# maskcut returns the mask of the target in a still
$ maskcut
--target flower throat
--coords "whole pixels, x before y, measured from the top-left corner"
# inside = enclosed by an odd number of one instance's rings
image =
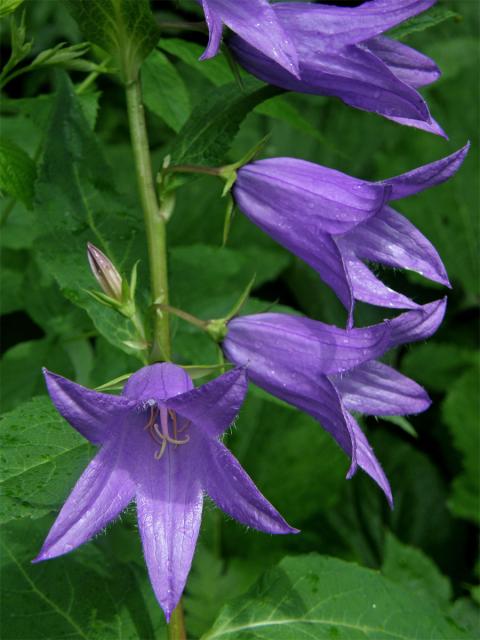
[[[182,427],[178,426],[177,416],[174,411],[163,407],[159,407],[155,405],[150,407],[150,416],[145,428],[156,443],[160,444],[160,448],[155,452],[154,456],[156,460],[160,460],[165,452],[168,443],[176,446],[183,445],[189,442],[190,438],[187,434],[183,439],[179,439],[177,435],[184,432],[190,424],[190,421],[186,421]],[[172,428],[173,435],[170,434],[170,424]]]

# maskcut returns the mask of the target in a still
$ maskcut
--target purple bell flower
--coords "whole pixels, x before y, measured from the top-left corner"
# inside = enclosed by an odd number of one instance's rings
[[[269,61],[285,71],[289,75],[298,76],[298,56],[293,44],[267,0],[203,0],[196,0],[202,5],[209,32],[209,41],[206,49],[200,59],[209,59],[218,53],[224,24],[243,39],[246,43],[265,57]]]
[[[433,334],[441,323],[445,312],[446,300],[441,300],[402,314],[393,320],[364,328],[342,329],[307,318],[275,313],[236,317],[227,324],[228,332],[222,344],[223,351],[231,362],[247,366],[249,380],[273,395],[309,414],[319,421],[351,459],[351,465],[346,478],[351,478],[359,466],[372,477],[384,492],[391,507],[393,503],[390,485],[364,434],[351,412],[358,412],[373,416],[414,414],[426,410],[431,402],[425,390],[412,380],[377,360],[390,349],[408,342],[422,340]]]
[[[225,512],[247,526],[273,534],[296,533],[258,490],[236,459],[219,440],[240,410],[247,388],[245,369],[237,368],[198,388],[194,388],[191,379],[181,367],[166,363],[145,367],[130,377],[121,396],[98,393],[44,370],[48,391],[58,411],[82,435],[101,448],[78,481],[53,525],[35,562],[50,559],[66,553],[86,542],[99,532],[135,499],[140,533],[149,574],[155,594],[168,619],[180,599],[190,568],[200,527],[204,492]]]
[[[423,234],[403,216],[392,209],[387,202],[415,194],[448,180],[460,167],[468,151],[469,144],[454,154],[396,177],[375,183],[360,180],[334,170],[299,159],[289,158],[276,158],[261,160],[240,168],[232,192],[240,209],[253,222],[278,242],[315,269],[320,276],[335,292],[349,313],[349,327],[353,324],[354,299],[376,305],[391,308],[417,308],[417,304],[405,296],[384,285],[362,261],[367,260],[392,267],[412,270],[435,282],[449,286],[446,270],[436,250]]]
[[[427,105],[416,89],[435,81],[441,74],[434,61],[405,45],[380,35],[401,22],[429,8],[436,0],[371,0],[358,7],[329,6],[309,3],[280,3],[273,5],[273,11],[280,24],[288,34],[298,54],[299,76],[295,77],[267,57],[238,32],[230,41],[231,48],[240,64],[251,73],[266,82],[292,91],[338,97],[350,106],[375,113],[405,125],[419,128],[446,137],[439,125],[431,118]]]

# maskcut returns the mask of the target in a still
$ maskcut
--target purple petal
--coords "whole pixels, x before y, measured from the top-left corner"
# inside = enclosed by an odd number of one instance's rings
[[[393,508],[393,498],[389,482],[366,437],[355,419],[348,413],[349,422],[353,431],[354,431],[357,444],[357,458],[358,464],[378,485],[384,493],[391,508]]]
[[[135,398],[137,402],[153,400],[158,401],[162,401],[190,390],[193,388],[193,384],[189,376],[182,367],[169,363],[161,363],[144,367],[138,371],[128,379],[123,391],[123,395],[129,398]]]
[[[408,269],[414,271],[431,280],[450,287],[445,268],[436,250],[426,237],[406,218],[389,207],[384,207],[379,214],[346,234],[336,239],[338,245],[345,255],[349,256],[353,253],[356,257],[393,267]],[[361,287],[361,278],[355,278],[351,273],[349,260],[346,260],[355,290],[357,284]],[[357,289],[354,293],[358,299],[365,299],[357,295]]]
[[[391,308],[401,308],[414,309],[419,306],[409,298],[399,293],[388,287],[380,280],[373,273],[355,254],[355,252],[344,246],[342,252],[351,285],[354,298],[361,301],[374,305]]]
[[[401,415],[416,414],[426,410],[430,406],[431,402],[425,390],[414,381],[382,363],[375,361],[370,361],[349,372],[332,377],[335,386],[341,395],[344,406],[350,411],[354,411],[369,415]]]
[[[209,441],[204,447],[202,455],[203,459],[203,486],[206,492],[220,509],[241,523],[258,530],[273,534],[287,534],[298,533],[297,529],[290,527],[281,515],[266,499],[260,492],[234,456],[218,441]]]
[[[107,440],[111,434],[118,433],[117,424],[124,414],[136,404],[126,398],[101,393],[88,389],[61,376],[43,369],[48,391],[53,403],[61,415],[82,435],[94,444],[100,445]]]
[[[310,227],[310,233],[343,233],[377,213],[383,206],[390,195],[376,185],[354,178],[340,172],[309,162],[293,158],[272,158],[246,165],[239,170],[233,193],[240,208],[254,223],[276,230],[279,237],[287,238],[293,234],[298,235],[298,228]]]
[[[392,189],[389,199],[394,200],[406,197],[420,192],[426,189],[442,183],[446,181],[456,173],[462,164],[467,154],[470,147],[470,142],[456,152],[438,161],[433,162],[408,172],[381,182],[381,184],[390,185]]]
[[[442,299],[422,306],[415,310],[409,311],[402,314],[392,320],[388,321],[388,335],[389,349],[399,345],[417,341],[424,340],[434,334],[442,322],[445,314],[446,309],[447,299]]]
[[[435,135],[438,135],[448,140],[448,136],[436,120],[429,115],[428,121],[422,121],[414,119],[397,117],[385,116],[386,118],[403,126],[413,127]]]
[[[338,47],[349,44],[355,44],[376,36],[409,18],[428,9],[437,0],[373,0],[356,7],[328,6],[309,3],[280,3],[274,5],[274,11],[285,28],[298,33],[301,37],[324,43],[327,47]]]
[[[76,484],[49,533],[39,554],[34,562],[50,559],[67,553],[89,540],[99,532],[125,508],[133,498],[135,491],[135,485],[129,472],[129,457],[124,442],[128,426],[125,422],[119,430],[118,438],[110,440],[90,463]]]
[[[381,36],[364,42],[363,46],[380,59],[387,65],[397,78],[411,86],[417,88],[428,85],[436,81],[441,75],[441,71],[433,60],[410,47],[398,41],[385,37]]]
[[[164,611],[168,621],[182,594],[189,573],[201,522],[203,498],[200,477],[204,462],[199,455],[198,437],[193,430],[189,431],[191,438],[188,444],[176,446],[169,444],[160,460],[155,459],[151,441],[144,439],[138,467],[137,512],[140,533],[150,580],[158,601]]]
[[[212,58],[218,53],[222,37],[223,24],[219,14],[210,8],[210,3],[206,0],[201,0],[204,13],[209,32],[209,39],[208,44],[204,52],[200,58],[200,60],[204,60]]]
[[[239,365],[247,365],[247,372],[250,378],[253,370],[266,377],[295,383],[295,378],[308,370],[314,380],[318,375],[339,373],[350,369],[366,361],[383,355],[388,347],[390,339],[390,330],[387,322],[368,327],[345,330],[306,318],[276,313],[265,313],[254,315],[237,317],[228,323],[228,332],[223,344],[224,351],[231,361]]]
[[[222,22],[246,41],[256,50],[261,51],[269,59],[276,62],[289,73],[294,75],[298,75],[298,63],[296,50],[286,31],[282,27],[272,8],[266,0],[243,0],[239,3],[235,0],[202,0],[202,4],[209,29],[210,37],[207,49],[201,59],[210,58],[217,53],[221,37],[221,26]]]
[[[414,120],[430,122],[430,115],[425,101],[417,91],[396,77],[384,62],[368,51],[356,46],[348,46],[341,49],[331,49],[319,50],[315,42],[306,42],[303,47],[295,40],[299,53],[300,77],[296,78],[249,46],[246,42],[236,36],[230,40],[230,45],[240,64],[257,77],[266,82],[288,90],[318,95],[335,96],[352,106],[360,109],[377,113],[386,117],[408,118]]]
[[[189,420],[195,425],[205,430],[206,434],[215,437],[220,436],[225,430],[229,428],[237,415],[244,400],[248,385],[245,368],[238,367],[208,383],[169,400],[168,407],[176,411],[181,416]]]

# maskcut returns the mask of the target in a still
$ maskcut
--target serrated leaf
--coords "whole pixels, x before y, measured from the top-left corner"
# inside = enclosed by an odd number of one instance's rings
[[[114,189],[112,173],[97,139],[90,129],[68,78],[62,74],[47,131],[44,153],[36,186],[35,209],[37,213],[39,235],[35,243],[41,265],[55,278],[66,298],[87,311],[99,331],[113,344],[122,350],[126,349],[124,342],[136,338],[128,321],[113,310],[102,306],[88,295],[87,291],[94,283],[86,257],[87,241],[95,243],[110,257],[120,272],[129,273],[143,246],[141,221],[132,214],[133,207],[124,195],[121,199]]]
[[[275,568],[267,573],[251,590],[247,595],[232,602],[223,609],[212,629],[203,636],[203,640],[231,639],[268,640],[292,640],[303,637],[319,639],[323,638],[343,640],[382,640],[388,638],[400,640],[441,640],[468,639],[469,635],[455,626],[431,601],[422,599],[376,572],[337,559],[310,554],[305,556],[287,557]]]
[[[161,51],[155,50],[148,57],[142,66],[141,75],[144,103],[149,110],[163,120],[176,132],[180,130],[190,115],[190,102],[188,93],[181,77],[175,67]]]
[[[232,142],[237,133],[244,118],[260,103],[284,91],[273,86],[266,86],[256,80],[248,78],[243,92],[233,83],[213,90],[203,102],[194,106],[192,115],[181,130],[170,151],[171,159],[171,164],[191,164],[196,165],[219,166],[224,160]]]
[[[442,406],[443,417],[450,430],[456,449],[462,454],[463,464],[463,473],[454,480],[452,493],[449,504],[454,513],[460,517],[469,519],[475,522],[480,522],[480,476],[478,472],[478,461],[480,457],[480,435],[478,427],[480,423],[480,370],[477,365],[468,371],[453,384]]]
[[[14,198],[22,201],[27,207],[31,208],[34,191],[34,184],[36,176],[36,168],[35,164],[28,154],[15,143],[3,137],[0,139],[0,189]]]
[[[110,561],[95,544],[86,545],[69,556],[38,564],[30,563],[37,554],[53,520],[49,517],[35,522],[27,521],[12,523],[2,528],[1,552],[2,576],[1,618],[2,638],[21,640],[63,640],[67,638],[78,640],[128,640],[154,638],[163,639],[166,626],[160,615],[147,601],[151,593],[144,594],[143,576],[127,565]],[[153,623],[151,616],[157,613]]]
[[[119,67],[123,79],[127,82],[134,80],[143,61],[153,49],[159,37],[159,31],[147,0],[68,0],[68,6],[86,38],[101,47],[114,58]]]
[[[1,460],[0,485],[2,495],[0,510],[0,523],[23,517],[38,518],[58,507],[63,501],[91,456],[92,446],[63,420],[53,407],[48,397],[37,397],[4,416],[0,423]]]
[[[387,36],[398,40],[402,40],[414,33],[423,31],[436,26],[447,20],[454,19],[459,19],[461,16],[457,13],[443,6],[435,6],[429,10],[410,19],[402,23],[402,24],[387,32]]]

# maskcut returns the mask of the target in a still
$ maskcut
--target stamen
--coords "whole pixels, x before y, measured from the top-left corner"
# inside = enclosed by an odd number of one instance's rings
[[[167,445],[167,441],[164,439],[162,442],[160,450],[156,451],[154,455],[154,456],[156,460],[160,460],[164,453]]]
[[[177,417],[174,411],[163,407],[152,406],[150,409],[150,415],[144,430],[148,430],[154,441],[161,445],[159,450],[155,452],[154,456],[157,461],[164,455],[168,443],[172,444],[176,446],[188,443],[190,439],[188,435],[183,439],[178,439],[178,433],[182,432],[190,425],[190,421],[186,421],[182,428],[178,429],[178,422]],[[173,425],[173,438],[169,432],[169,417]],[[156,421],[160,413],[160,426]]]

